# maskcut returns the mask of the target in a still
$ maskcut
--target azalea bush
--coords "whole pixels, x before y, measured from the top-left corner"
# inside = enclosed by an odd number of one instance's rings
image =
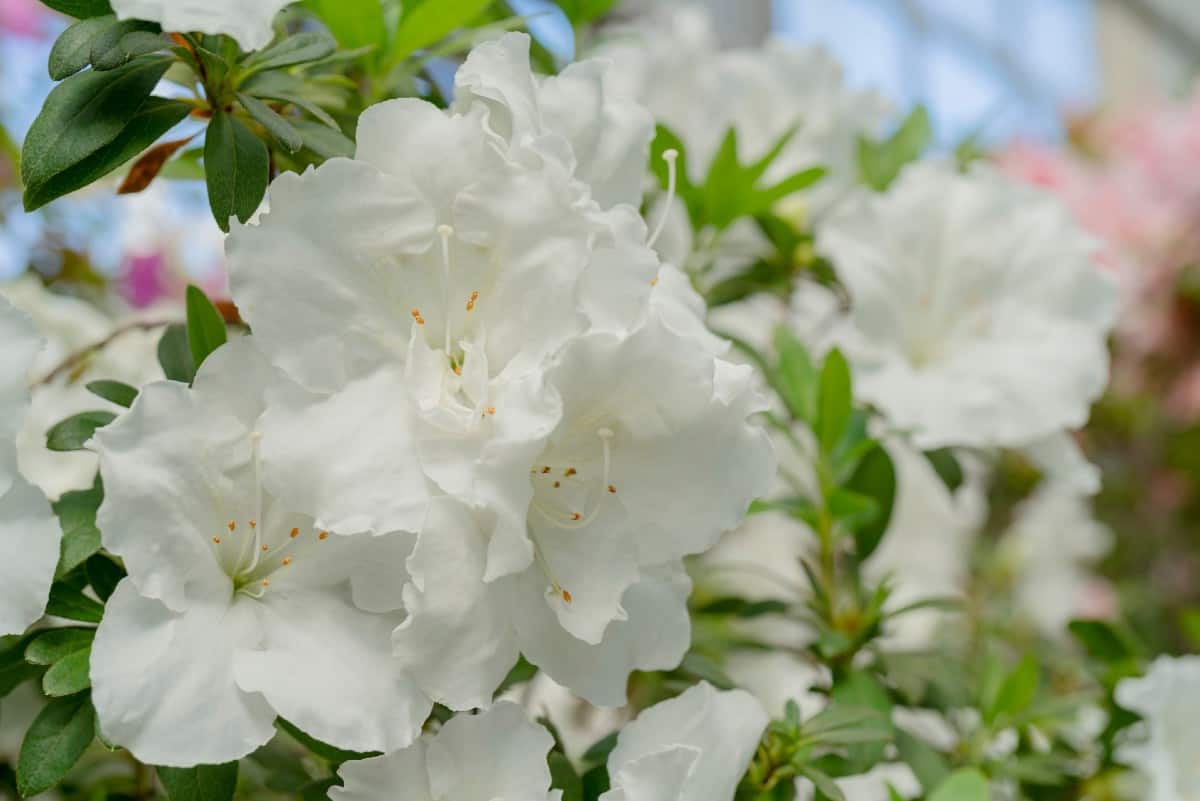
[[[703,11],[671,6],[637,18],[603,0],[559,0],[548,13],[573,34],[574,54],[525,32],[540,16],[502,2],[43,0],[70,19],[48,53],[53,87],[22,141],[12,171],[28,213],[98,191],[145,198],[171,182],[199,184],[223,241],[228,282],[189,286],[135,312],[93,288],[75,296],[31,278],[5,288],[0,304],[0,635],[2,788],[17,795],[83,799],[422,801],[894,801],[1191,799],[1196,796],[1200,661],[1129,621],[1102,563],[1121,534],[1092,515],[1105,478],[1089,459],[1097,434],[1084,428],[1107,386],[1121,294],[1096,244],[1063,203],[967,152],[935,153],[927,114],[848,87],[825,51],[782,43],[722,51]]]

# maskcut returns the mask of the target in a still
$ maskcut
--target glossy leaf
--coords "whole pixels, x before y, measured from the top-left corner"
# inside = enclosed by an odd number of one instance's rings
[[[268,183],[269,159],[266,145],[254,135],[247,126],[231,114],[219,112],[211,120],[206,136],[204,156],[209,202],[214,217],[222,231],[228,231],[231,217],[243,222],[248,221],[261,204]]]
[[[56,785],[78,760],[93,739],[95,730],[95,715],[89,693],[79,693],[68,697],[51,700],[41,711],[28,730],[22,743],[17,766],[17,785],[22,796],[27,797],[41,793]]]
[[[187,330],[189,348],[197,370],[209,355],[228,340],[224,321],[219,312],[203,291],[190,284],[186,291]]]
[[[66,419],[55,425],[46,434],[46,444],[48,449],[54,451],[71,451],[82,450],[95,431],[116,419],[116,415],[106,411],[90,411],[80,413]]]

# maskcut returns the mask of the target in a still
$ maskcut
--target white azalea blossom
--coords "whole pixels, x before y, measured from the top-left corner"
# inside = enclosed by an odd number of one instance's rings
[[[113,0],[111,4],[119,19],[136,19],[157,22],[167,31],[192,32],[229,35],[245,50],[257,50],[268,44],[274,36],[273,22],[278,12],[296,0],[258,0],[248,3],[237,0]]]
[[[1120,750],[1119,759],[1137,770],[1150,782],[1146,801],[1190,801],[1200,797],[1200,732],[1195,724],[1200,715],[1200,656],[1160,657],[1143,677],[1123,680],[1116,688],[1116,700],[1120,705],[1142,715],[1143,742],[1131,743]]]
[[[544,728],[529,721],[520,707],[512,702],[501,702],[479,715],[455,717],[440,728],[436,734],[423,736],[405,749],[378,757],[344,763],[339,770],[344,786],[330,788],[329,795],[335,801],[493,801],[498,798],[519,801],[552,801],[560,797],[560,791],[550,789],[551,779],[546,757],[554,741]]]
[[[18,468],[15,440],[29,405],[28,383],[32,366],[43,344],[29,317],[0,298],[0,409],[0,635],[19,634],[43,615],[58,559],[61,531],[45,496],[21,474]]]
[[[742,690],[719,691],[702,681],[677,697],[646,709],[622,730],[607,763],[612,788],[601,796],[602,801],[726,801],[731,798],[752,757],[769,718],[755,698]]]
[[[413,539],[408,535],[340,537],[318,529],[311,517],[296,513],[265,490],[258,421],[267,387],[282,379],[254,349],[248,338],[226,345],[206,359],[192,388],[169,381],[146,385],[130,411],[94,436],[106,493],[97,518],[106,549],[122,557],[129,573],[108,601],[90,658],[93,698],[103,735],[151,765],[215,764],[244,756],[271,738],[275,716],[282,716],[324,741],[355,750],[390,750],[410,744],[432,704],[404,675],[390,649],[390,631],[404,618],[399,586]]]
[[[1091,405],[1106,385],[1108,372],[1107,336],[1112,327],[1116,301],[1114,283],[1093,264],[1091,242],[1052,197],[1014,183],[981,164],[960,175],[952,165],[920,164],[908,167],[883,195],[863,194],[832,216],[818,232],[818,249],[831,259],[851,298],[850,318],[833,336],[854,367],[858,395],[878,407],[893,426],[908,433],[920,448],[934,448],[947,445],[1016,447],[1085,422]]]

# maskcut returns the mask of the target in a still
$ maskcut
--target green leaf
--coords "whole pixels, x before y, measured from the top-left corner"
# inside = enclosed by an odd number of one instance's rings
[[[595,765],[606,763],[609,756],[616,746],[620,732],[615,731],[601,738],[591,745],[583,755],[582,760],[584,764],[591,765]]]
[[[264,49],[251,54],[242,64],[247,71],[255,72],[280,68],[322,59],[336,51],[337,43],[332,37],[323,32],[307,32],[289,36]]]
[[[131,407],[138,394],[138,389],[122,382],[111,380],[97,380],[87,383],[86,388],[95,395],[125,408]]]
[[[834,349],[826,356],[821,372],[819,382],[818,410],[815,431],[823,452],[831,455],[848,426],[853,408],[850,370],[846,361],[839,350]]]
[[[569,759],[561,751],[554,750],[548,756],[548,764],[551,775],[551,789],[562,790],[562,801],[584,801],[584,791],[581,778]]]
[[[193,362],[198,370],[208,356],[227,342],[227,335],[224,321],[220,313],[202,290],[193,285],[188,285],[186,292],[187,332],[189,346]]]
[[[60,81],[80,71],[90,63],[92,43],[100,34],[111,26],[118,24],[115,15],[108,14],[79,20],[66,29],[53,44],[48,58],[48,71],[51,78],[56,81]]]
[[[771,599],[752,601],[738,597],[720,597],[699,605],[695,610],[696,614],[729,616],[749,619],[770,614],[784,614],[792,607],[789,602]]]
[[[114,13],[108,0],[41,0],[44,5],[56,11],[78,19],[83,19],[111,14]]]
[[[831,801],[845,801],[845,797],[840,788],[829,775],[811,766],[801,768],[800,773],[811,781],[820,794]]]
[[[340,157],[352,157],[355,153],[356,147],[355,142],[338,130],[334,130],[324,124],[315,123],[308,120],[292,120],[292,125],[301,133],[305,147],[325,159]]]
[[[866,184],[877,191],[885,191],[906,165],[918,159],[932,141],[932,130],[926,110],[919,105],[910,114],[891,137],[881,142],[876,142],[865,137],[859,137],[857,144],[857,156],[860,175]]]
[[[266,104],[254,97],[243,93],[237,93],[237,99],[251,116],[267,130],[269,134],[289,152],[297,152],[303,145],[303,138],[299,131],[286,119],[277,113]]]
[[[793,174],[767,189],[756,192],[754,201],[750,208],[749,213],[756,214],[770,210],[777,202],[818,182],[828,173],[824,167],[812,167],[797,172]]]
[[[556,4],[562,9],[574,27],[578,28],[593,22],[608,13],[616,5],[616,0],[556,0]]]
[[[879,546],[889,526],[896,496],[896,471],[890,456],[884,447],[876,445],[863,457],[844,487],[874,501],[877,513],[873,519],[853,530],[854,534],[857,559],[861,562],[866,560]]]
[[[26,210],[33,210],[51,199],[44,196],[43,187],[62,173],[100,151],[115,140],[129,125],[173,60],[165,56],[148,56],[136,59],[117,69],[103,72],[87,71],[71,76],[53,89],[26,136],[22,156],[21,172],[26,189]]]
[[[922,740],[897,727],[894,736],[894,741],[900,757],[911,769],[923,789],[928,792],[942,783],[950,771],[945,759],[936,751]]]
[[[679,666],[678,670],[694,678],[708,682],[718,689],[727,690],[732,689],[736,686],[734,682],[714,660],[695,651],[691,651],[684,658]]]
[[[780,394],[794,418],[813,425],[816,419],[819,388],[818,374],[806,347],[787,327],[779,326],[776,330],[774,339],[778,358],[776,383]]]
[[[189,768],[156,767],[156,771],[170,801],[232,801],[236,789],[238,773],[238,762],[231,762],[218,765],[201,765]]]
[[[964,474],[961,466],[952,448],[947,447],[925,452],[925,456],[949,491],[953,493],[961,486],[964,480]]]
[[[37,208],[57,198],[89,185],[110,173],[142,152],[187,116],[192,107],[181,101],[150,97],[131,117],[115,139],[87,157],[38,185],[26,185],[25,194],[27,208]]]
[[[116,415],[106,411],[91,411],[77,414],[62,421],[52,427],[47,433],[47,449],[54,451],[74,451],[84,449],[85,444],[93,435],[97,429],[109,424],[116,419]]]
[[[94,623],[99,623],[103,615],[103,605],[96,601],[86,596],[79,590],[57,582],[51,588],[46,610],[46,615],[60,617],[81,622]]]
[[[827,500],[827,507],[830,513],[846,530],[856,533],[861,529],[870,525],[880,517],[880,510],[875,500],[867,496],[843,487],[838,487],[831,492]]]
[[[165,329],[157,347],[157,357],[166,379],[190,384],[195,376],[196,369],[193,358],[186,326],[179,324],[172,324]]]
[[[1070,621],[1068,628],[1071,634],[1078,640],[1093,659],[1107,664],[1138,658],[1141,653],[1141,649],[1131,635],[1110,622],[1101,620],[1080,620]]]
[[[127,575],[125,569],[110,558],[102,554],[97,554],[89,558],[85,564],[88,583],[102,601],[106,602],[115,590],[120,581]]]
[[[852,772],[857,773],[866,771],[882,760],[887,740],[891,739],[893,729],[891,718],[893,706],[884,688],[874,676],[864,671],[851,669],[838,680],[830,696],[834,701],[848,707],[858,707],[872,710],[878,716],[869,726],[881,736],[880,740],[849,745],[848,754]]]
[[[982,773],[974,769],[963,769],[955,772],[946,778],[929,797],[929,801],[989,801],[990,797],[989,783]]]
[[[208,192],[211,210],[220,228],[228,232],[230,218],[235,217],[241,222],[246,222],[258,208],[265,194],[269,175],[269,159],[267,147],[244,124],[231,114],[218,111],[210,122],[206,136],[204,156]]]
[[[311,752],[334,765],[340,764],[344,762],[364,759],[380,755],[379,752],[357,752],[339,748],[328,744],[313,737],[283,718],[276,718],[276,726],[282,730]]]
[[[91,649],[90,645],[65,656],[54,663],[44,675],[42,684],[44,693],[50,697],[60,697],[72,695],[87,689],[91,686],[89,672]]]
[[[411,54],[437,42],[459,28],[469,24],[484,13],[491,4],[491,0],[439,0],[435,2],[406,5],[393,41],[390,56],[392,62],[397,63]]]
[[[494,692],[493,697],[497,697],[509,688],[518,684],[523,684],[532,680],[538,672],[538,668],[521,656],[518,660],[517,664],[512,667],[504,679]]]
[[[45,706],[29,728],[22,743],[17,766],[17,785],[22,796],[27,797],[41,793],[55,786],[74,765],[92,741],[95,730],[95,715],[89,692],[52,700]]]
[[[63,534],[56,577],[62,577],[83,563],[101,548],[101,535],[96,523],[97,510],[103,499],[103,489],[98,474],[92,487],[87,490],[78,490],[66,492],[51,505],[58,518]]]
[[[0,637],[0,698],[6,697],[13,689],[38,675],[40,668],[29,663],[25,657],[25,651],[34,635],[29,635],[22,637],[10,636]]]
[[[372,45],[383,45],[387,38],[387,31],[382,3],[378,0],[304,0],[304,5],[320,18],[328,28],[342,48],[351,49]]]
[[[75,627],[52,628],[36,633],[25,649],[25,659],[32,664],[43,666],[49,666],[79,651],[90,649],[96,632],[94,628]]]
[[[125,19],[103,29],[92,41],[89,53],[89,59],[94,69],[102,71],[116,69],[139,55],[163,49],[168,46],[166,40],[149,32],[157,30],[157,25],[134,19]],[[140,53],[121,45],[126,36],[135,33],[149,34],[155,41],[155,46],[146,51]],[[130,40],[131,45],[136,43],[140,38]]]
[[[1015,715],[1025,710],[1033,700],[1039,683],[1039,671],[1036,659],[1031,655],[1026,655],[1004,679],[991,702],[984,711],[985,720],[990,724],[1002,715]]]

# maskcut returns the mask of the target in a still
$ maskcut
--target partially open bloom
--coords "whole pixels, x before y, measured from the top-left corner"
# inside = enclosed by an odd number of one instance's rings
[[[542,727],[531,723],[519,705],[503,701],[477,716],[460,715],[450,720],[433,735],[426,735],[401,751],[364,760],[345,763],[339,770],[344,786],[330,788],[330,797],[335,801],[493,801],[498,798],[525,801],[552,801],[561,795],[550,789],[551,779],[546,757],[553,744],[550,734]]]
[[[1124,680],[1116,687],[1116,700],[1122,706],[1142,715],[1144,741],[1121,748],[1119,756],[1121,761],[1138,769],[1148,780],[1151,789],[1146,801],[1188,801],[1200,797],[1200,732],[1195,724],[1200,715],[1200,655],[1175,658],[1162,657],[1154,662],[1144,677]]]
[[[832,335],[855,369],[855,389],[923,449],[952,445],[1017,447],[1041,437],[1082,426],[1109,373],[1106,341],[1115,313],[1115,287],[1091,260],[1091,243],[1053,198],[1017,184],[981,164],[960,175],[952,165],[929,164],[908,167],[884,195],[860,195],[855,203],[841,207],[818,232],[818,249],[831,259],[852,300],[849,318]]]
[[[702,681],[677,697],[646,709],[622,730],[607,763],[612,788],[600,797],[605,801],[724,801],[732,797],[754,753],[769,718],[755,698],[740,689],[720,692]]]
[[[268,44],[273,36],[272,24],[277,13],[295,0],[256,0],[252,4],[238,0],[112,0],[112,6],[119,18],[147,20],[160,23],[164,30],[229,35],[245,50],[257,50]]]
[[[410,535],[333,537],[265,491],[261,433],[256,428],[268,386],[282,380],[245,339],[225,345],[205,361],[192,388],[169,381],[145,386],[130,411],[95,436],[106,494],[97,516],[106,549],[122,557],[129,574],[110,598],[92,650],[93,699],[103,734],[147,763],[167,765],[212,764],[242,757],[270,739],[279,715],[324,741],[355,750],[388,750],[409,745],[432,705],[403,674],[391,653],[390,632],[404,617],[397,579],[413,544]]]
[[[44,495],[18,471],[16,439],[29,404],[28,380],[30,368],[41,347],[41,341],[28,317],[0,298],[0,410],[0,635],[20,633],[42,616],[58,559],[61,530]]]

